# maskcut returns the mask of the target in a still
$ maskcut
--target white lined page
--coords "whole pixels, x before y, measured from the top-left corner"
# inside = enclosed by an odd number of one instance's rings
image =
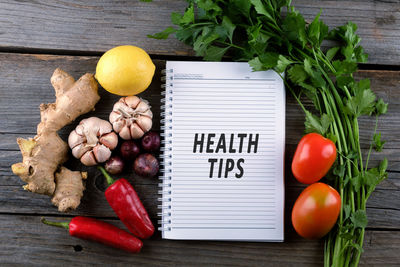
[[[283,173],[285,122],[285,94],[282,80],[274,71],[252,72],[247,63],[217,62],[180,62],[168,61],[166,67],[165,122],[164,132],[165,138],[165,171],[162,191],[162,238],[175,239],[274,241],[283,241],[283,208],[284,200]],[[215,144],[206,145],[210,134],[216,134],[209,139]],[[194,142],[196,133],[200,144],[196,146]],[[254,143],[258,134],[258,145]],[[212,171],[210,160],[214,160]],[[233,168],[226,169],[226,163]],[[220,169],[220,159],[223,161]]]

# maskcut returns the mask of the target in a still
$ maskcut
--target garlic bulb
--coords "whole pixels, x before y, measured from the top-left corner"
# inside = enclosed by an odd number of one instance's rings
[[[76,128],[76,129],[71,132],[68,139],[68,143],[72,151],[73,157],[80,159],[83,164],[87,166],[92,166],[107,161],[111,155],[111,151],[118,145],[118,136],[112,130],[112,125],[108,121],[100,119],[96,117],[90,117],[82,120]]]
[[[149,131],[152,126],[152,119],[153,115],[150,109],[150,107],[147,101],[136,96],[130,96],[126,97],[122,97],[118,102],[114,104],[113,110],[109,116],[109,120],[112,124],[115,132],[119,133],[120,137],[124,139],[124,140],[137,139],[143,136],[145,132]]]

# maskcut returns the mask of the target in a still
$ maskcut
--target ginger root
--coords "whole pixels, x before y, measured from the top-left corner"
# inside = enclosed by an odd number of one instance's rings
[[[44,104],[40,104],[41,121],[38,125],[37,130],[37,135],[33,138],[26,139],[18,138],[17,142],[20,148],[23,159],[20,163],[12,164],[12,172],[18,176],[28,184],[23,187],[27,191],[54,196],[52,202],[62,211],[76,208],[79,204],[83,193],[84,187],[82,179],[86,177],[86,173],[73,172],[62,166],[60,173],[56,173],[57,169],[68,159],[68,145],[58,136],[57,131],[73,121],[79,116],[93,110],[95,105],[99,101],[98,86],[92,74],[85,74],[76,82],[71,75],[58,68],[54,72],[51,78],[51,82],[55,90],[56,99],[56,103]]]
[[[87,178],[87,172],[72,171],[62,166],[60,172],[55,174],[57,186],[52,199],[53,204],[58,207],[59,211],[65,212],[66,211],[75,209],[79,206],[81,197],[83,196],[84,186],[81,180]]]

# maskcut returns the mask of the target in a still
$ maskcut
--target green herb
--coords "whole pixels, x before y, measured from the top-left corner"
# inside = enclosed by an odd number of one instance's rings
[[[330,175],[332,184],[341,195],[342,205],[337,225],[326,238],[324,249],[325,253],[324,266],[357,266],[361,255],[365,228],[367,226],[366,201],[377,185],[386,177],[387,160],[382,161],[378,167],[368,169],[368,164],[372,149],[382,150],[384,143],[381,139],[380,133],[376,133],[378,116],[387,112],[387,104],[381,99],[377,100],[372,90],[368,79],[356,81],[353,76],[357,69],[357,63],[366,62],[368,57],[360,45],[361,38],[356,34],[357,25],[351,22],[332,30],[321,20],[319,13],[309,25],[300,13],[293,8],[290,0],[188,0],[188,6],[184,14],[172,13],[172,22],[177,28],[168,28],[163,32],[148,37],[165,38],[172,33],[185,44],[192,46],[197,56],[201,56],[206,60],[220,60],[225,54],[237,61],[248,61],[254,71],[273,69],[279,74],[286,72],[285,79],[286,87],[293,95],[305,113],[305,132],[317,132],[331,139],[336,143],[338,154],[337,164]],[[365,115],[376,117],[375,131],[364,167],[360,143],[358,118]],[[335,41],[337,45],[325,51],[321,47],[322,42],[327,39]],[[301,101],[305,97],[310,99],[315,107],[308,111]]]

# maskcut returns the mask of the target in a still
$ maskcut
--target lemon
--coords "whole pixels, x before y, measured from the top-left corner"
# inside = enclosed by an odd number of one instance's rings
[[[151,82],[155,71],[155,67],[149,55],[142,49],[138,47],[129,45],[115,47],[107,51],[99,60],[97,64],[95,77],[102,87],[109,92],[115,94],[123,96],[135,95],[147,89]]]

